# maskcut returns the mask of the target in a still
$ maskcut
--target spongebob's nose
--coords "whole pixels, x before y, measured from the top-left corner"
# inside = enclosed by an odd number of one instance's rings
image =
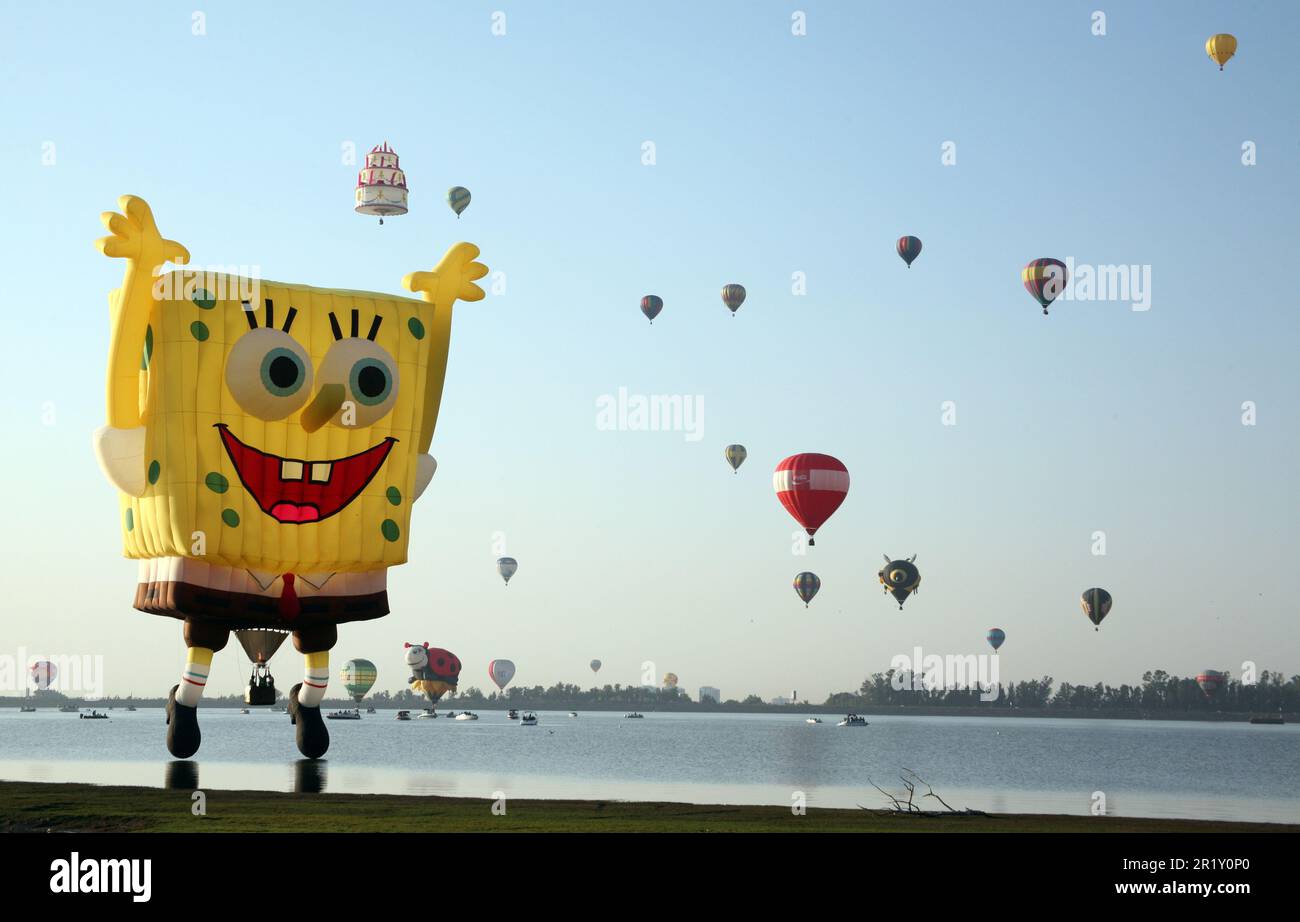
[[[335,383],[330,383],[322,386],[316,396],[304,410],[300,420],[302,427],[309,433],[315,432],[332,419],[344,402],[345,392],[343,385]]]

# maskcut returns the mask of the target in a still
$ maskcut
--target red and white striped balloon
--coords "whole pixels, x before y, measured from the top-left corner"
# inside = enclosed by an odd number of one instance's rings
[[[846,467],[837,459],[828,455],[816,453],[801,453],[789,457],[780,462],[774,473],[773,484],[779,500],[800,525],[804,527],[810,538],[809,545],[815,545],[813,537],[817,531],[845,500],[849,486],[849,474]]]

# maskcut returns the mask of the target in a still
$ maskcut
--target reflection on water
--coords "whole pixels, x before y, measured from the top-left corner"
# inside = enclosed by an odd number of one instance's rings
[[[650,713],[639,722],[612,713],[542,714],[540,728],[522,728],[499,712],[483,712],[479,721],[393,721],[391,711],[331,726],[332,744],[326,760],[300,759],[287,718],[259,711],[246,716],[213,708],[203,710],[204,742],[197,761],[171,761],[163,744],[164,727],[158,712],[116,712],[109,721],[81,722],[73,714],[0,712],[0,779],[159,786],[170,787],[214,789],[278,790],[299,793],[387,793],[493,799],[501,792],[510,797],[788,805],[802,793],[812,807],[884,806],[885,800],[872,784],[897,793],[902,766],[913,768],[951,806],[997,812],[1090,814],[1099,791],[1110,815],[1300,822],[1300,727],[1188,722],[874,716],[868,729],[804,724],[804,715],[690,715]]]

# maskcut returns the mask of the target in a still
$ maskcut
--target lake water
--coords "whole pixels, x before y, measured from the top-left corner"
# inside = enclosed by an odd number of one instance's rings
[[[950,805],[999,812],[1088,814],[1099,790],[1111,815],[1300,823],[1300,727],[1201,722],[1009,718],[871,716],[866,728],[838,728],[828,715],[822,725],[807,725],[803,715],[649,714],[637,721],[609,712],[539,712],[539,726],[520,727],[499,711],[481,711],[479,721],[395,720],[393,710],[363,716],[362,721],[328,721],[332,747],[318,764],[300,759],[286,714],[201,708],[202,748],[191,763],[175,763],[165,750],[161,710],[112,711],[110,720],[90,721],[55,711],[0,711],[0,779],[239,789],[493,797],[627,800],[790,805],[797,791],[814,807],[884,806],[870,782],[901,792],[897,777],[903,768],[915,769]]]

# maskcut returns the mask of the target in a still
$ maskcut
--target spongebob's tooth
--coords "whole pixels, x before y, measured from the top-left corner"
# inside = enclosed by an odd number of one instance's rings
[[[281,479],[288,481],[297,481],[302,479],[303,475],[303,463],[299,461],[282,460],[281,467]]]
[[[311,466],[311,480],[315,482],[328,482],[330,475],[332,465],[329,463],[313,463]]]

